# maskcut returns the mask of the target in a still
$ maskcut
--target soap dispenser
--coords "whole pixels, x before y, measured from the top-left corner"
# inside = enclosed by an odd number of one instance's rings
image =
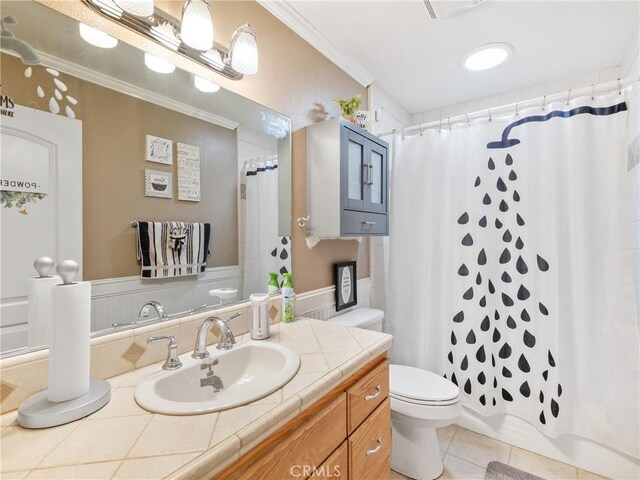
[[[295,317],[295,293],[293,288],[292,277],[290,273],[283,273],[284,280],[282,287],[282,318],[285,323],[290,323],[294,321]]]
[[[250,297],[251,306],[250,329],[250,338],[253,340],[263,340],[269,338],[270,334],[270,324],[268,312],[269,300],[269,294],[251,294]]]

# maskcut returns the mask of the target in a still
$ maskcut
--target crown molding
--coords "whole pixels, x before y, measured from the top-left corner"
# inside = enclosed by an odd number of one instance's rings
[[[316,49],[360,84],[365,87],[371,85],[375,79],[372,75],[352,58],[344,53],[338,46],[297,11],[293,5],[287,0],[257,0],[259,4],[271,13]]]

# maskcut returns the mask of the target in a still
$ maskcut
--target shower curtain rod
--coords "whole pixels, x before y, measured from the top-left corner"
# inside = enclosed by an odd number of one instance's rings
[[[484,117],[491,119],[494,114],[504,113],[507,111],[513,110],[516,115],[521,108],[528,108],[540,104],[543,108],[548,104],[566,97],[568,103],[571,99],[591,94],[593,99],[596,95],[600,95],[616,90],[620,91],[624,88],[640,81],[640,77],[630,77],[600,84],[594,84],[590,86],[539,97],[532,99],[490,108],[452,117],[442,118],[436,121],[419,124],[378,134],[379,138],[401,132],[403,136],[409,134],[416,134],[428,129],[432,129],[436,127],[449,129],[453,124],[460,123],[470,123],[471,120],[476,120]]]

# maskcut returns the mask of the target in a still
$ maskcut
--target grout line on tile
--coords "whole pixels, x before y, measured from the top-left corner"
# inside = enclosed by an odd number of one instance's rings
[[[451,456],[464,461],[468,463],[470,463],[480,468],[482,468],[486,470],[486,466],[480,465],[468,459],[461,456],[459,456],[449,452],[448,452],[444,455],[447,456]]]
[[[137,436],[135,440],[131,445],[131,446],[127,451],[123,458],[123,460],[129,459],[129,455],[131,451],[135,446],[140,439],[143,434],[149,426],[153,419],[153,418],[157,416],[157,414],[152,414],[148,416],[147,423]]]
[[[116,475],[122,466],[122,464],[125,462],[121,460],[114,472],[110,477],[110,479],[113,479]]]
[[[213,427],[211,433],[209,437],[209,440],[207,444],[208,445],[208,449],[212,448],[211,442],[215,434],[216,428],[220,418],[221,411],[218,411],[215,419]]]
[[[60,445],[82,424],[85,422],[87,417],[80,419],[74,427],[70,429],[68,433],[58,442],[50,449],[49,449],[45,455],[43,455],[39,462],[35,466],[32,470],[37,469],[40,464]],[[18,427],[21,428],[23,427]]]

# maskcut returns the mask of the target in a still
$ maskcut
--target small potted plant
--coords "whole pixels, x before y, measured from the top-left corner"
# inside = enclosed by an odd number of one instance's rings
[[[339,105],[341,109],[343,117],[352,123],[357,124],[356,116],[355,115],[358,111],[360,107],[361,103],[361,98],[359,94],[349,99],[338,98],[336,101]]]

